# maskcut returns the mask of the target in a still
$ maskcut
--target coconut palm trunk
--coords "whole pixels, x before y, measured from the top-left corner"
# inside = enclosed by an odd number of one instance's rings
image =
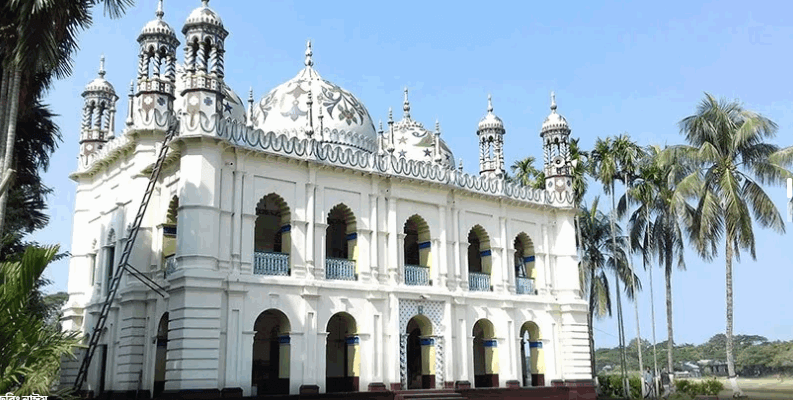
[[[8,95],[9,111],[7,117],[7,126],[5,146],[2,163],[2,169],[0,169],[0,177],[5,177],[6,174],[11,171],[11,164],[13,156],[13,148],[15,140],[17,116],[19,105],[19,93],[22,70],[15,66],[13,74],[13,81]],[[0,234],[3,232],[5,209],[8,197],[8,186],[0,195]]]
[[[612,239],[612,249],[614,261],[615,284],[617,305],[618,333],[619,339],[621,375],[623,381],[625,396],[629,398],[629,385],[627,371],[627,361],[625,349],[625,337],[621,303],[620,280],[620,275],[618,270],[617,253],[616,228],[616,211],[614,189],[615,191],[613,180],[611,186],[611,192],[612,210],[610,219]]]
[[[726,248],[725,252],[726,262],[726,269],[725,273],[726,277],[726,353],[727,359],[729,380],[734,393],[741,393],[740,389],[737,383],[737,377],[735,371],[733,352],[733,299],[732,264],[733,250],[731,241],[727,238],[726,243]]]
[[[665,264],[666,303],[668,339],[667,342],[667,369],[671,383],[674,375],[673,364],[673,325],[672,290],[671,284],[672,274],[672,259],[667,257]]]
[[[632,261],[632,250],[631,241],[630,239],[626,241],[627,250],[626,252],[628,265],[631,276],[631,282],[635,315],[636,327],[637,348],[640,376],[640,380],[643,380],[644,372],[642,354],[642,346],[640,328],[638,305],[638,296],[635,279],[635,274]],[[624,196],[627,200],[628,192],[628,174],[624,173],[625,192]]]
[[[650,293],[651,297],[651,305],[652,339],[653,365],[653,382],[654,394],[656,398],[659,392],[657,382],[658,370],[657,360],[656,343],[655,318],[654,305],[654,297],[653,276],[653,272],[651,267],[649,270]],[[644,257],[643,262],[644,269],[647,270],[646,261]]]

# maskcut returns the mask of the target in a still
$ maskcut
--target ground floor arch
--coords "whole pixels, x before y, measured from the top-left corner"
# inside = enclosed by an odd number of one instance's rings
[[[497,341],[493,324],[487,319],[480,319],[475,323],[472,331],[473,339],[473,351],[474,383],[475,387],[499,387],[499,369]]]
[[[522,381],[523,386],[545,386],[545,369],[544,354],[542,344],[542,340],[539,327],[535,322],[527,321],[520,327],[520,353],[521,359]]]
[[[350,392],[359,390],[360,370],[360,340],[355,319],[349,314],[345,312],[340,312],[333,315],[329,320],[327,325],[326,360],[326,392]]]
[[[253,346],[252,371],[252,385],[256,387],[257,394],[289,394],[290,352],[290,322],[284,313],[276,309],[268,309],[259,315],[254,325],[255,332]]]
[[[405,345],[406,363],[406,383],[407,389],[428,389],[435,388],[436,368],[436,362],[435,339],[433,335],[432,323],[425,315],[416,315],[409,320],[406,330],[403,334],[407,336]]]
[[[167,352],[168,330],[169,316],[168,312],[165,312],[159,321],[156,339],[156,348],[154,368],[154,373],[153,396],[158,396],[163,392],[165,383],[166,361]]]

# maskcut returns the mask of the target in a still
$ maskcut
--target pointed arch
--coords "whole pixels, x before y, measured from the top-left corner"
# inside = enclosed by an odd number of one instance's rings
[[[410,319],[407,324],[406,331],[401,333],[408,335],[404,344],[406,357],[406,376],[407,382],[405,382],[407,389],[430,389],[435,388],[436,363],[435,342],[432,323],[425,315],[417,314]]]
[[[357,234],[357,222],[354,214],[348,206],[340,202],[330,210],[327,216],[327,224],[325,241],[326,247],[326,275],[327,279],[357,280],[357,262],[358,257]]]
[[[478,320],[474,325],[472,330],[473,342],[473,359],[475,387],[499,387],[499,369],[497,341],[493,324],[487,319],[483,318]]]
[[[492,263],[490,243],[490,239],[485,229],[480,225],[476,225],[469,230],[468,239],[468,255],[469,289],[475,291],[491,291],[490,280],[490,276]]]
[[[351,315],[345,312],[340,312],[333,315],[328,321],[326,329],[327,333],[326,352],[326,392],[347,392],[359,390],[360,364],[360,340],[357,334],[357,323]]]
[[[275,309],[268,309],[261,313],[254,322],[253,330],[255,331],[253,346],[252,367],[252,384],[256,385],[258,394],[289,394],[290,367],[291,359],[290,336],[291,327],[289,319],[282,311]]]
[[[544,386],[545,362],[542,338],[539,326],[534,321],[528,321],[523,323],[519,330],[521,361],[523,376],[523,386]]]
[[[156,339],[155,362],[153,389],[153,394],[155,398],[163,392],[166,379],[166,361],[169,324],[169,313],[165,312],[159,320]]]
[[[514,267],[516,279],[516,292],[519,294],[535,294],[535,283],[537,276],[537,270],[535,267],[535,251],[533,242],[525,232],[520,232],[515,238],[513,242],[514,254]]]
[[[276,193],[270,193],[263,197],[256,205],[256,219],[254,225],[254,255],[253,266],[254,274],[269,275],[289,275],[291,270],[290,266],[291,234],[291,211],[285,200]]]
[[[430,285],[430,280],[432,264],[432,256],[430,228],[426,221],[419,214],[414,214],[406,220],[403,229],[404,236],[403,245],[403,257],[405,272],[405,283],[409,285]]]

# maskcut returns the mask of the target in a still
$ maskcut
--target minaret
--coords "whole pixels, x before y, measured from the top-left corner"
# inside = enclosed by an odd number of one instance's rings
[[[84,101],[80,135],[80,167],[85,167],[90,159],[89,156],[99,151],[108,140],[113,137],[115,113],[115,104],[118,99],[113,87],[105,78],[105,59],[103,55],[100,59],[100,65],[97,77],[86,86],[82,94]]]
[[[222,118],[224,95],[224,42],[229,33],[224,27],[221,19],[215,11],[208,7],[208,0],[203,0],[202,5],[191,12],[182,28],[182,32],[185,36],[185,88],[183,94],[186,100],[185,109],[188,115],[186,133],[210,133],[201,128],[201,124],[213,126],[217,119]]]
[[[543,151],[544,169],[546,190],[560,193],[567,192],[572,193],[572,170],[569,147],[569,138],[571,131],[565,118],[557,113],[557,105],[555,99],[555,95],[552,91],[551,96],[551,113],[543,122],[540,135],[543,141]]]
[[[168,116],[172,114],[174,97],[176,57],[176,51],[179,45],[175,32],[163,19],[163,1],[159,0],[156,14],[156,18],[147,23],[143,28],[137,40],[139,44],[139,57],[137,83],[137,91],[135,95],[134,110],[132,114],[134,128],[165,130],[168,124]]]
[[[480,121],[478,125],[477,134],[479,139],[480,153],[480,175],[499,179],[503,178],[505,174],[503,149],[505,130],[502,120],[493,113],[492,97],[488,94],[488,105],[487,114]]]

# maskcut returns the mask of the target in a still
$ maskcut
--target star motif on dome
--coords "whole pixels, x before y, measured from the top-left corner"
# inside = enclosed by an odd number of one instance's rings
[[[231,104],[227,101],[223,103],[224,108],[224,112],[228,112],[230,114],[232,110],[232,108]]]
[[[205,96],[204,103],[205,105],[210,106],[213,102],[211,98],[207,96],[206,98]]]
[[[406,156],[406,152],[405,150],[401,150],[400,152],[399,150],[399,154],[401,158],[405,158]]]
[[[431,156],[431,150],[429,149],[425,149],[424,152],[425,156]]]
[[[451,155],[447,154],[445,156],[446,161],[450,161],[450,156]]]
[[[402,136],[402,137],[398,139],[399,144],[406,144],[407,140],[408,139],[404,136]]]

